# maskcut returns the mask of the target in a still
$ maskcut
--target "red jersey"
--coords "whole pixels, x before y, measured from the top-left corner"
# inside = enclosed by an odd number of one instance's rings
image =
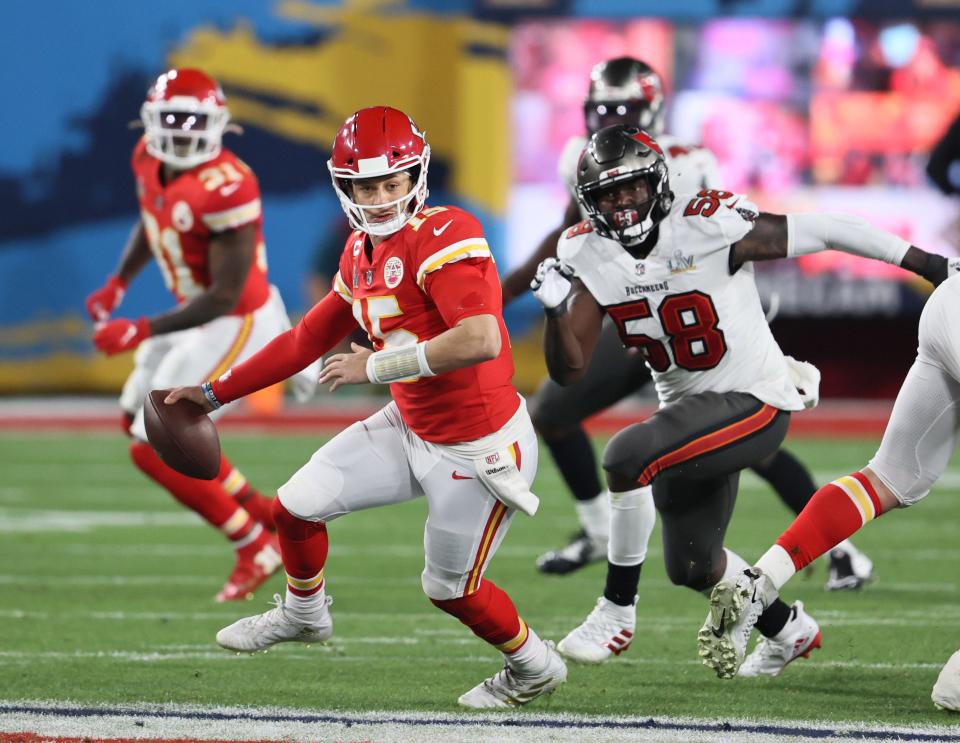
[[[452,206],[425,209],[372,250],[372,257],[367,256],[365,232],[356,231],[348,238],[334,282],[334,291],[352,306],[353,315],[367,333],[376,351],[388,346],[409,345],[435,337],[471,315],[494,314],[498,320],[502,341],[498,358],[435,376],[390,384],[391,393],[406,424],[422,439],[437,443],[455,443],[475,440],[499,430],[516,412],[521,400],[511,382],[514,370],[508,335],[502,318],[501,291],[497,271],[480,223],[469,213]],[[490,286],[495,305],[472,306],[466,301],[445,317],[431,297],[431,285],[446,266],[466,260]]]
[[[259,185],[251,169],[231,152],[223,148],[217,157],[181,173],[166,185],[161,182],[161,162],[146,152],[142,139],[135,148],[131,163],[136,182],[142,222],[149,245],[160,268],[167,286],[180,302],[202,293],[211,283],[208,248],[211,235],[251,224],[255,225],[256,255],[240,299],[231,314],[247,314],[259,308],[269,296]]]

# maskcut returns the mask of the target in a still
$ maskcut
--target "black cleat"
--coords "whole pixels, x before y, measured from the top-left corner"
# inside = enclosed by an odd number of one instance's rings
[[[829,577],[825,587],[826,591],[849,590],[855,590],[859,589],[874,579],[872,561],[859,551],[853,552],[842,549],[834,549],[829,554]]]
[[[564,575],[575,571],[591,563],[606,560],[607,554],[606,545],[599,545],[582,530],[573,535],[570,542],[560,550],[546,552],[537,559],[536,565],[539,572],[547,574]]]

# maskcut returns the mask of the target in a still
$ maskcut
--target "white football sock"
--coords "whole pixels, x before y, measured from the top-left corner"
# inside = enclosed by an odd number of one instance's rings
[[[653,503],[652,486],[646,486],[632,490],[610,494],[610,538],[608,548],[608,561],[616,565],[630,566],[642,563],[646,557],[649,540],[656,522],[656,511]]]
[[[324,587],[315,593],[305,597],[293,594],[288,586],[284,603],[286,611],[291,617],[310,626],[318,624],[327,610],[327,602]]]
[[[521,673],[538,673],[548,666],[549,651],[545,642],[528,626],[528,638],[519,649],[512,653],[503,653],[504,657],[511,668]]]
[[[792,560],[784,548],[775,544],[756,562],[755,567],[768,576],[778,591],[797,571]]]
[[[579,522],[589,537],[600,546],[606,544],[610,531],[610,519],[609,492],[605,490],[590,500],[575,501],[575,507]]]

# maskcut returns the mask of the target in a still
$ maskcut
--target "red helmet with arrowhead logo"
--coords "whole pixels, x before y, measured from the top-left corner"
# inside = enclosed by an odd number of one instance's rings
[[[222,134],[230,118],[221,87],[201,70],[185,68],[170,70],[160,75],[149,91],[140,112],[146,132],[146,148],[151,155],[178,169],[187,169],[214,158],[220,153]]]
[[[348,118],[337,133],[328,165],[338,198],[353,227],[375,235],[388,235],[397,231],[425,206],[428,192],[426,179],[430,155],[430,149],[424,134],[409,116],[395,108],[379,106],[362,109]],[[412,183],[411,190],[398,200],[372,206],[359,204],[354,200],[351,185],[354,181],[391,175],[404,172],[409,173]],[[395,209],[397,213],[386,220],[371,221],[367,212],[382,212],[386,209]]]

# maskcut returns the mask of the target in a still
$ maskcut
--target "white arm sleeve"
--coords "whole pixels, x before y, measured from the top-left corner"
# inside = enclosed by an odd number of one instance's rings
[[[820,213],[816,214],[786,214],[788,234],[787,257],[794,257],[813,253],[828,249],[833,249],[864,257],[880,260],[899,266],[911,244],[907,241],[871,225],[862,218],[845,214]]]

